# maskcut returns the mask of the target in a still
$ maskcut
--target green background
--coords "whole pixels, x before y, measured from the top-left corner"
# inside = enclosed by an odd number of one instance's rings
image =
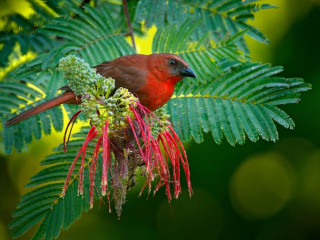
[[[257,14],[254,23],[270,40],[270,46],[248,40],[254,60],[284,66],[284,77],[301,77],[313,85],[313,90],[303,95],[300,104],[283,107],[295,121],[297,127],[293,130],[279,128],[280,142],[272,143],[261,140],[256,143],[247,142],[242,146],[231,147],[226,141],[220,145],[216,145],[209,133],[205,137],[205,142],[199,145],[191,142],[186,145],[190,166],[194,194],[190,200],[187,191],[187,186],[183,184],[183,193],[180,198],[169,204],[162,188],[155,196],[138,196],[142,183],[129,193],[120,220],[118,220],[115,213],[108,214],[107,204],[96,202],[93,210],[82,215],[67,231],[63,230],[59,239],[192,239],[254,239],[258,240],[271,239],[320,239],[320,102],[320,1],[304,0],[267,0],[263,2],[279,5],[279,9],[267,10]],[[61,142],[62,136],[59,132],[45,137],[40,141],[34,141],[27,152],[21,154],[15,153],[10,156],[0,155],[0,239],[10,239],[8,224],[12,220],[11,216],[21,195],[27,192],[24,186],[30,177],[40,170],[39,162],[56,146]],[[30,239],[35,229],[33,229],[18,239]],[[0,1],[0,5],[10,8],[9,1]],[[0,14],[7,14],[3,7]],[[18,4],[19,12],[24,4]]]

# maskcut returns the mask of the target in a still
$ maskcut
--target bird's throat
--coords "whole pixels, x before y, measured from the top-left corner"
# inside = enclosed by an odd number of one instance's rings
[[[159,108],[165,104],[171,97],[174,91],[174,85],[173,81],[159,81],[153,80],[155,81],[149,81],[143,89],[140,90],[138,94],[140,103],[147,107],[148,108],[152,111],[153,111]]]

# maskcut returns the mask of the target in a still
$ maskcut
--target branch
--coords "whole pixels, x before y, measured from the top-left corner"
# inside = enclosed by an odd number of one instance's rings
[[[127,22],[129,30],[129,34],[131,37],[133,47],[135,50],[135,52],[136,50],[137,52],[136,47],[133,31],[131,24],[131,23],[128,11],[127,0],[122,0],[123,4],[123,6]]]

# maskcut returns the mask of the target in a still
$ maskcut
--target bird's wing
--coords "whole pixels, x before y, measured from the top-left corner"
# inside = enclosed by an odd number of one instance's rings
[[[115,79],[116,88],[122,87],[127,88],[130,92],[135,93],[141,89],[145,85],[147,73],[147,70],[143,66],[140,59],[133,58],[132,54],[131,56],[127,58],[123,57],[116,60],[117,61],[106,62],[99,65],[95,67],[98,73],[107,78],[110,77]]]
[[[148,69],[147,68],[146,55],[141,55],[135,54],[133,55],[129,55],[121,57],[111,61],[104,62],[94,67],[99,74],[106,78],[110,77],[115,79],[115,87],[117,88],[122,87],[127,88],[130,92],[135,93],[139,91],[146,83]],[[72,91],[72,90],[67,84],[59,90]]]

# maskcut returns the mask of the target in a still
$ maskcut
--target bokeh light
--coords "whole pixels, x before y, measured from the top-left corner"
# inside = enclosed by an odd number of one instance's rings
[[[270,217],[279,212],[286,204],[291,197],[294,185],[294,175],[293,170],[289,162],[279,154],[275,153],[266,153],[249,158],[241,164],[235,172],[231,180],[230,189],[231,200],[235,209],[243,216],[250,219],[262,219]]]
[[[31,5],[28,1],[24,0],[16,0],[12,1],[4,0],[0,0],[0,16],[5,16],[13,13],[17,13],[27,18],[28,17],[35,12],[32,10]]]

